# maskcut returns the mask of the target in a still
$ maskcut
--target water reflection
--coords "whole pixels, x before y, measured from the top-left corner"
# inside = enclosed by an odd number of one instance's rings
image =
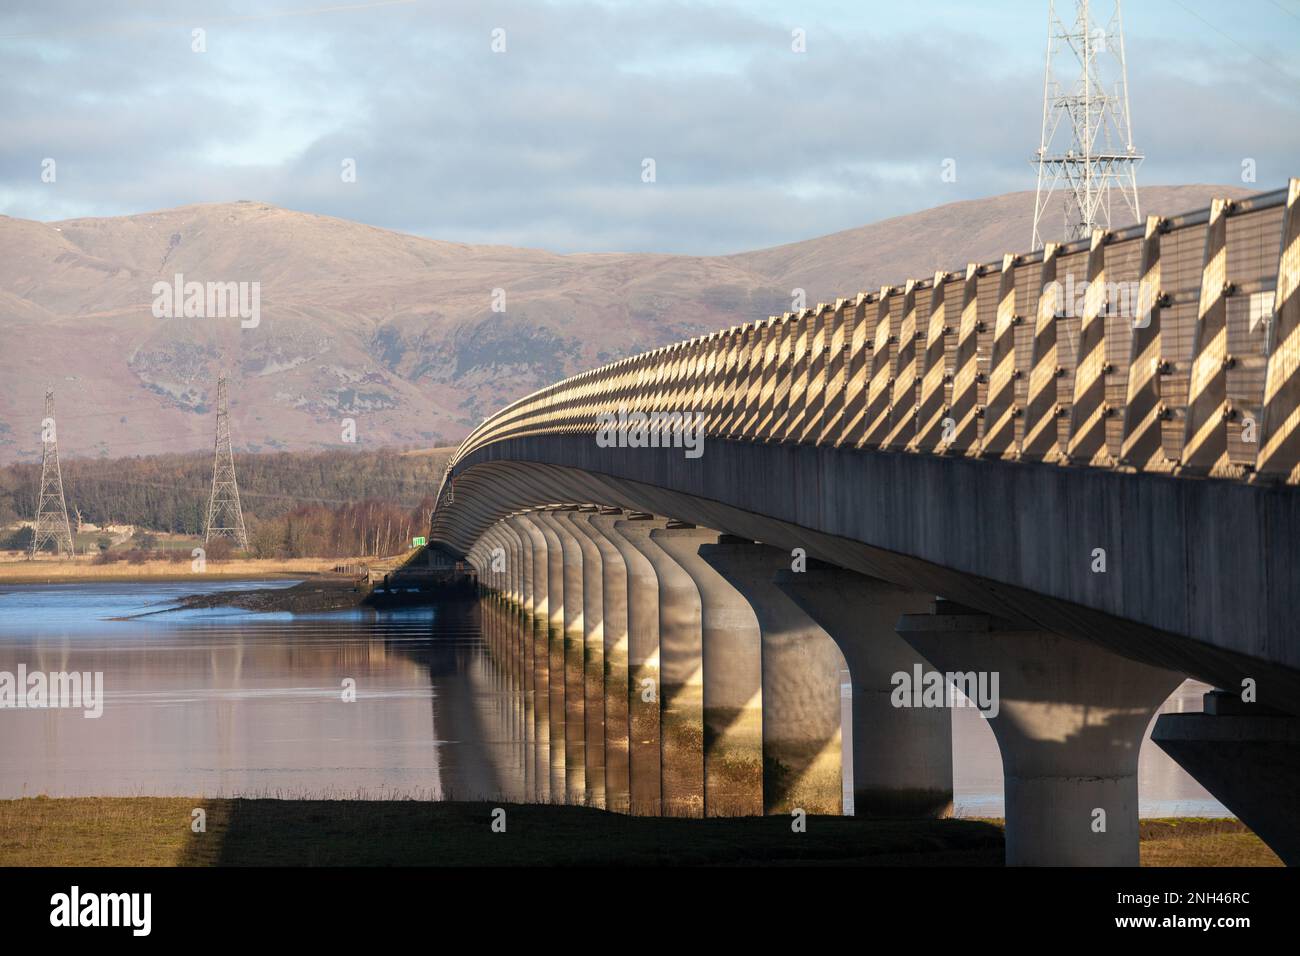
[[[411,796],[432,799],[530,799],[540,795],[537,768],[547,769],[546,737],[533,746],[524,727],[537,721],[528,696],[519,692],[525,663],[502,650],[519,644],[505,634],[518,620],[490,604],[452,602],[431,610],[363,611],[306,616],[257,614],[221,609],[112,620],[169,606],[200,587],[184,584],[111,584],[0,587],[0,670],[101,671],[106,675],[104,716],[88,721],[79,710],[0,710],[0,797],[107,795]],[[992,734],[974,709],[954,709],[955,803],[960,816],[999,816],[1002,812],[1001,762]],[[1222,807],[1148,740],[1139,763],[1143,815],[1227,815]],[[1188,682],[1165,704],[1166,709],[1198,710],[1205,686]],[[356,702],[343,701],[347,679],[355,680]],[[214,591],[236,586],[223,581],[206,586]],[[291,581],[240,586],[288,586]]]

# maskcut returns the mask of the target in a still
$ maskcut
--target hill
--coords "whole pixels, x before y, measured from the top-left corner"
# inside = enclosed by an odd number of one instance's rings
[[[138,215],[44,223],[0,216],[0,462],[36,460],[45,383],[55,383],[62,456],[145,455],[210,447],[216,374],[229,368],[235,446],[246,452],[343,448],[344,419],[354,419],[358,446],[454,444],[473,425],[508,401],[568,374],[668,342],[789,309],[793,289],[803,288],[810,303],[1026,248],[1034,194],[1026,192],[950,204],[828,236],[759,251],[713,257],[643,254],[575,254],[433,240],[249,201],[188,206]],[[173,284],[178,273],[187,281],[258,284],[259,323],[250,329],[233,317],[154,317],[155,283]],[[1234,187],[1184,186],[1145,188],[1144,208],[1172,214],[1206,204],[1212,194],[1243,195],[1249,191]]]

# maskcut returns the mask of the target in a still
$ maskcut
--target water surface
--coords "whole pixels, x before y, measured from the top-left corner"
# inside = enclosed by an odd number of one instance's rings
[[[314,615],[264,614],[217,608],[117,619],[173,606],[185,594],[245,587],[287,587],[297,582],[214,582],[206,586],[188,582],[0,586],[0,670],[104,672],[104,716],[86,720],[80,710],[0,710],[0,796],[166,795],[324,797],[523,798],[525,755],[520,704],[481,639],[479,607],[473,602],[451,602],[439,607],[398,611],[361,610]],[[959,815],[1000,816],[1002,812],[1001,762],[992,733],[975,709],[954,709],[955,804]],[[1141,752],[1140,787],[1142,815],[1227,815],[1227,811],[1148,739]],[[1206,685],[1187,682],[1165,703],[1164,710],[1198,710]],[[347,680],[354,682],[356,701],[344,701]]]

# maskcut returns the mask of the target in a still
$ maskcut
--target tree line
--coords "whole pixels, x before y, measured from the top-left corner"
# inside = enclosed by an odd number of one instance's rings
[[[395,449],[235,454],[235,467],[251,550],[256,556],[339,556],[391,554],[428,529],[428,516],[448,453],[404,453]],[[132,525],[160,532],[202,535],[211,484],[212,460],[211,453],[185,453],[114,459],[68,459],[61,469],[70,520],[100,525]],[[31,519],[35,512],[41,472],[40,464],[13,464],[0,469],[0,526]]]

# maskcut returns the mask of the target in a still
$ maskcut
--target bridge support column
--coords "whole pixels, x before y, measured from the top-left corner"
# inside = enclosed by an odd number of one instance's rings
[[[501,534],[505,547],[508,611],[507,620],[509,632],[507,636],[511,646],[512,674],[514,682],[520,693],[520,711],[522,720],[523,684],[523,660],[520,622],[523,618],[524,608],[521,544],[515,530],[507,520],[500,524]]]
[[[855,816],[951,817],[953,804],[952,721],[948,709],[913,709],[896,707],[891,701],[895,673],[912,674],[916,663],[928,670],[929,664],[894,630],[901,615],[927,611],[934,598],[821,562],[809,561],[806,571],[794,572],[788,568],[776,574],[776,584],[835,640],[847,662],[852,684],[852,787]]]
[[[483,620],[482,632],[498,671],[502,676],[509,675],[510,669],[504,623],[510,611],[504,560],[505,545],[502,528],[496,524],[482,535],[475,549],[479,566],[479,585],[485,592],[485,599],[480,602]]]
[[[531,596],[531,581],[526,569],[523,531],[519,530],[516,519],[508,517],[501,524],[510,545],[507,554],[508,570],[515,602],[509,619],[510,635],[515,654],[515,678],[519,695],[518,712],[518,729],[523,748],[524,799],[531,800],[535,798],[533,740],[532,681],[530,664],[526,654],[525,641]]]
[[[786,814],[797,808],[809,813],[840,814],[843,806],[840,679],[846,662],[833,640],[772,582],[776,572],[789,567],[790,554],[774,548],[728,538],[719,544],[702,546],[699,554],[738,590],[750,604],[759,624],[761,640],[764,812],[771,814]]]
[[[590,513],[561,513],[558,517],[573,534],[582,550],[583,646],[583,714],[585,726],[585,801],[589,806],[606,808],[605,776],[604,637],[604,564],[596,537],[598,533],[589,525]]]
[[[1220,691],[1206,693],[1203,713],[1164,714],[1157,718],[1151,739],[1249,827],[1289,866],[1300,866],[1300,827],[1295,814],[1296,793],[1300,792],[1300,717],[1266,709],[1260,704],[1242,702],[1239,696]]]
[[[701,606],[701,648],[702,682],[701,725],[703,745],[704,812],[706,816],[758,816],[763,814],[763,737],[761,636],[757,617],[747,600],[698,554],[701,545],[717,543],[719,535],[711,531],[683,530],[652,531],[651,539],[668,553],[691,578],[699,594]]]
[[[563,621],[559,662],[561,679],[564,735],[564,767],[566,803],[586,804],[586,736],[585,711],[583,557],[581,547],[570,524],[563,519],[567,513],[558,511],[542,514],[542,519],[555,534],[561,546],[563,593],[562,607]]]
[[[628,698],[630,811],[634,815],[658,816],[662,814],[662,771],[660,733],[660,704],[661,692],[659,649],[659,585],[653,566],[631,539],[647,537],[652,529],[662,527],[663,523],[647,517],[614,522],[614,539],[627,567],[628,611]]]
[[[495,601],[481,604],[485,615],[491,615],[494,652],[502,685],[507,694],[507,703],[511,735],[521,742],[521,688],[519,683],[515,620],[515,603],[512,591],[512,536],[503,522],[498,522],[482,537],[487,545],[487,561],[490,575],[497,589]]]
[[[629,573],[620,547],[625,544],[614,529],[614,524],[623,519],[619,513],[593,515],[589,522],[593,537],[601,552],[603,588],[602,601],[604,633],[604,675],[605,795],[607,810],[623,813],[631,813],[628,661],[629,655]]]
[[[652,565],[658,584],[659,630],[659,718],[662,814],[666,816],[704,817],[704,788],[701,599],[694,582],[663,545],[663,538],[691,537],[697,542],[711,538],[716,540],[716,535],[671,525],[666,528],[648,528],[645,533],[627,534],[628,539]]]
[[[1139,752],[1145,730],[1156,709],[1183,680],[1183,675],[1129,660],[1086,642],[1042,631],[1014,630],[990,617],[940,602],[934,614],[904,615],[897,626],[901,637],[944,673],[963,674],[967,688],[981,687],[993,705],[986,714],[1003,756],[1007,865],[1137,866],[1139,862],[1137,773]]]
[[[525,539],[525,557],[530,588],[529,612],[524,623],[524,641],[531,681],[531,694],[526,694],[527,705],[531,713],[533,768],[533,799],[537,802],[549,802],[551,798],[550,773],[550,752],[549,661],[548,636],[549,605],[548,596],[549,580],[547,543],[538,523],[528,513],[515,519],[517,527]]]
[[[541,533],[544,542],[542,562],[547,582],[547,607],[544,652],[547,663],[547,692],[549,747],[549,789],[551,802],[562,803],[567,801],[566,774],[566,734],[564,644],[564,562],[563,549],[551,519],[540,510],[529,515]]]
[[[523,587],[523,561],[519,536],[508,518],[499,523],[498,527],[505,549],[507,592],[507,602],[504,622],[505,634],[509,649],[512,682],[517,692],[517,727],[519,739],[525,742],[526,749],[531,715],[525,708],[526,689],[524,675],[523,633],[522,624],[525,618]],[[525,760],[525,780],[527,784],[529,768]]]

